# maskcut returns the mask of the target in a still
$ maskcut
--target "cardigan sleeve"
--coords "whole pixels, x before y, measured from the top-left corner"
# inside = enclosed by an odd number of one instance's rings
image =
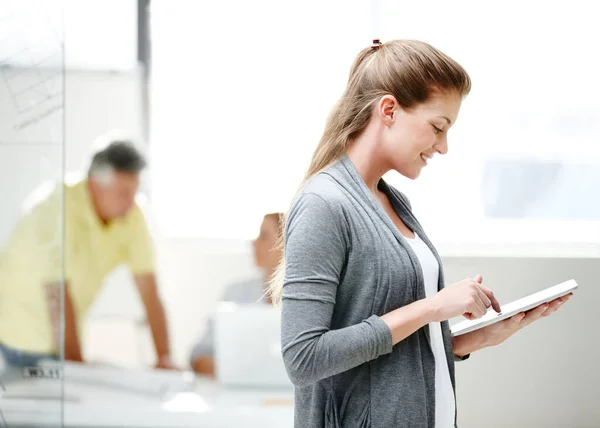
[[[285,276],[282,301],[282,353],[288,375],[296,386],[303,387],[348,370],[392,351],[392,337],[389,327],[380,317],[373,315],[357,324],[335,330],[330,329],[333,311],[336,304],[336,294],[347,258],[346,224],[342,213],[335,213],[329,203],[317,194],[304,193],[295,201],[289,213],[285,239]]]

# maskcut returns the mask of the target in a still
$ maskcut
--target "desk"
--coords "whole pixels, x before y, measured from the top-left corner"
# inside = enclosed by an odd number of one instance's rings
[[[197,378],[185,385],[181,381],[181,373],[157,371],[135,372],[127,379],[129,371],[121,370],[88,368],[89,382],[80,376],[76,379],[70,379],[69,371],[65,369],[64,398],[61,402],[61,380],[25,380],[5,386],[7,390],[0,399],[0,405],[8,427],[56,427],[60,426],[76,428],[167,428],[187,427],[226,428],[238,427],[285,428],[293,426],[292,390],[258,389],[241,389],[225,388],[211,380]],[[144,381],[160,385],[160,394],[156,389],[148,391],[135,390]],[[132,379],[130,388],[108,384],[116,375],[123,384]],[[64,407],[64,418],[61,426],[61,403]],[[98,377],[106,376],[104,384],[97,382]]]

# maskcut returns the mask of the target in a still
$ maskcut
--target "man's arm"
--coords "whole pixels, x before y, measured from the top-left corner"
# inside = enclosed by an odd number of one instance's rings
[[[83,362],[83,359],[78,334],[77,323],[68,285],[69,284],[65,283],[64,292],[64,317],[65,321],[64,330],[64,359],[70,361]],[[61,282],[46,284],[46,297],[53,331],[56,348],[60,354],[62,325],[61,324]]]
[[[157,281],[155,275],[150,273],[135,276],[136,285],[145,308],[157,354],[158,361],[157,368],[173,368],[170,357],[168,333],[165,312],[158,293]]]

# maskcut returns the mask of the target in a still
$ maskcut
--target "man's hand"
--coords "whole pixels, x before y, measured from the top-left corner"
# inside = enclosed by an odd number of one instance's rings
[[[174,365],[170,357],[170,356],[167,355],[165,356],[160,357],[155,367],[157,369],[175,370],[179,370],[179,368]]]
[[[170,359],[168,334],[165,314],[163,306],[159,296],[155,275],[150,273],[142,275],[136,275],[135,280],[138,291],[144,306],[146,310],[147,318],[151,331],[156,351],[156,355],[160,357],[156,365],[157,368],[175,368]]]

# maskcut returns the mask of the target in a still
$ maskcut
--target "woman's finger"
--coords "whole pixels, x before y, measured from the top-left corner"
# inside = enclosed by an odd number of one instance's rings
[[[478,295],[484,306],[487,313],[487,307],[488,309],[491,305],[491,301],[483,289],[483,287],[481,286],[476,287],[479,288],[477,289]]]
[[[478,318],[482,317],[487,312],[487,308],[485,304],[482,300],[481,296],[478,291],[473,297],[472,309],[471,313]]]
[[[552,313],[559,309],[568,299],[569,298],[562,297],[564,298],[560,298],[556,299],[550,303],[550,305],[548,309],[543,315],[545,317],[549,316]]]
[[[549,303],[545,303],[527,312],[526,316],[521,324],[525,325],[529,325],[534,321],[542,317],[543,314],[547,311],[549,307]]]
[[[464,315],[468,318],[472,320],[480,318],[480,317],[484,315],[481,313],[480,303],[477,302],[477,297],[475,297],[469,304],[467,308],[467,312],[468,316]]]
[[[481,286],[482,291],[486,294],[491,303],[492,308],[497,312],[501,312],[501,308],[499,303],[494,294],[490,289],[484,286]]]
[[[516,327],[514,328],[519,328],[523,326],[521,324],[526,315],[524,312],[522,312],[515,315],[510,318],[510,322]]]

